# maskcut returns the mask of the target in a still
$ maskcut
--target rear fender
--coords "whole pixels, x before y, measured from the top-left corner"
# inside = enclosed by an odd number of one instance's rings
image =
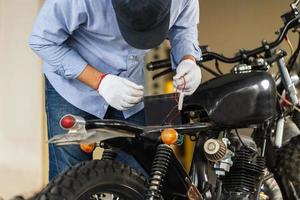
[[[92,121],[87,121],[80,128],[76,128],[68,130],[68,133],[55,136],[49,140],[49,142],[58,145],[85,144],[89,144],[96,143],[112,139],[119,138],[131,138],[142,137],[149,140],[155,141],[159,138],[161,131],[167,128],[172,128],[181,134],[186,134],[200,131],[201,130],[206,130],[212,128],[212,124],[206,123],[201,123],[190,125],[179,125],[175,126],[171,125],[155,126],[139,126],[120,121],[114,120],[90,120]]]
[[[69,131],[68,133],[55,136],[49,140],[49,143],[55,144],[59,146],[63,145],[84,144],[89,144],[96,143],[111,139],[118,138],[134,138],[137,136],[133,133],[125,130],[108,128],[98,128],[96,129],[85,130],[75,131]]]

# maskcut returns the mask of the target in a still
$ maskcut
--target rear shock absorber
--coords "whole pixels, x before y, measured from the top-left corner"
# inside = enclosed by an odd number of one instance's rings
[[[102,159],[100,160],[113,160],[115,159],[117,155],[115,151],[112,149],[107,148],[105,149],[104,150],[102,155]]]
[[[149,184],[145,197],[146,200],[158,200],[162,199],[161,197],[162,193],[162,189],[165,178],[172,156],[173,151],[172,150],[169,145],[164,144],[160,144],[157,148],[156,154],[153,162]]]

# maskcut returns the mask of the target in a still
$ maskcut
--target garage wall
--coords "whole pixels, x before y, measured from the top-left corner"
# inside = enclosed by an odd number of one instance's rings
[[[32,53],[27,44],[32,25],[36,14],[40,4],[40,0],[0,0],[0,197],[7,199],[15,194],[26,192],[35,191],[42,185],[42,156],[43,152],[42,148],[43,136],[43,110],[42,101],[43,99],[40,60]]]

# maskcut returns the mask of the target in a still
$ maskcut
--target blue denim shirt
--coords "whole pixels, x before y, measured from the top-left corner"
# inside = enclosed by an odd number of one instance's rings
[[[83,70],[89,64],[102,72],[116,75],[123,77],[140,85],[144,85],[144,64],[143,59],[148,50],[136,49],[127,44],[121,35],[119,30],[111,0],[46,0],[38,15],[29,41],[29,46],[44,60],[43,70],[47,78],[60,95],[73,105],[100,118],[103,118],[109,105],[96,91],[76,79]],[[201,53],[198,47],[198,35],[197,26],[199,19],[199,9],[198,0],[172,0],[171,14],[169,34],[169,38],[172,46],[171,53],[173,68],[175,68],[184,55],[193,55],[195,58],[200,59]],[[143,101],[132,108],[123,112],[125,119],[143,109]]]

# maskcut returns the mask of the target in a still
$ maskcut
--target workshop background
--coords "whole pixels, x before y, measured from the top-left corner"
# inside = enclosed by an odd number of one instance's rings
[[[28,40],[35,17],[43,1],[39,0],[0,0],[0,198],[8,199],[17,194],[24,194],[28,196],[32,193],[36,192],[47,183],[47,151],[46,128],[44,112],[44,98],[43,89],[44,85],[41,67],[42,61],[28,48]],[[229,55],[233,55],[240,47],[253,48],[259,45],[262,39],[272,40],[276,38],[275,32],[282,24],[280,17],[288,8],[290,1],[274,0],[201,0],[201,17],[199,29],[199,37],[201,45],[208,44],[211,50]],[[166,92],[165,77],[154,82],[151,79],[151,73],[147,77],[147,94]],[[166,44],[151,52],[146,60],[166,58]],[[204,81],[211,77],[204,72]],[[228,66],[224,66],[224,71],[229,70]]]

